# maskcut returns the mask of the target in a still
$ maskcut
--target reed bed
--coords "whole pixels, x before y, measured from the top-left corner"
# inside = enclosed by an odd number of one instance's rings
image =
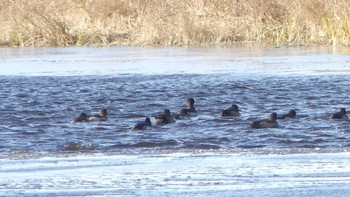
[[[227,46],[237,43],[249,43],[283,45],[350,45],[350,1],[346,0],[208,0],[61,0],[57,1],[47,0],[0,0],[0,45],[5,46],[116,46],[124,45],[133,46],[188,46],[221,45]]]

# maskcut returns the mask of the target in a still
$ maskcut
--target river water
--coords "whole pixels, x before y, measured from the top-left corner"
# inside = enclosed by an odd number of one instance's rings
[[[126,163],[141,160],[147,166],[147,157],[156,158],[153,162],[159,162],[159,157],[177,161],[169,166],[188,166],[177,155],[190,161],[201,162],[192,158],[213,158],[224,161],[228,157],[235,160],[243,155],[298,154],[309,159],[308,154],[320,154],[324,152],[338,154],[341,161],[334,166],[348,170],[342,159],[347,158],[350,145],[350,136],[349,121],[333,121],[328,117],[342,107],[349,108],[350,104],[349,96],[350,88],[349,84],[350,60],[347,49],[341,48],[260,48],[248,47],[226,48],[122,48],[68,48],[14,49],[4,48],[0,49],[0,112],[0,157],[4,164],[0,171],[7,178],[0,183],[5,195],[24,193],[30,195],[101,195],[116,192],[120,195],[140,195],[140,190],[135,189],[144,186],[149,190],[148,195],[165,195],[176,190],[163,190],[159,193],[154,189],[163,185],[157,182],[149,186],[145,183],[129,180],[131,185],[121,185],[109,192],[110,183],[100,191],[100,187],[93,184],[88,191],[80,188],[84,178],[79,179],[72,191],[56,189],[63,186],[57,179],[50,180],[58,187],[52,190],[50,185],[41,185],[41,192],[32,192],[38,186],[30,183],[24,178],[5,180],[22,173],[19,163],[28,162],[29,175],[33,176],[37,170],[30,169],[43,157],[48,157],[54,160],[39,162],[37,169],[45,171],[44,163],[58,162],[64,166],[67,161],[54,158],[71,157],[83,163],[87,157],[93,163],[96,156],[102,154],[101,167],[93,167],[102,180],[106,175],[99,171],[117,157]],[[167,108],[173,113],[186,106],[186,100],[190,97],[194,98],[197,112],[185,120],[179,120],[175,123],[163,126],[155,126],[143,131],[131,131],[131,126],[147,117],[153,117]],[[187,195],[186,190],[192,195],[213,196],[212,191],[222,191],[221,195],[230,196],[230,189],[219,182],[228,177],[223,176],[210,181],[217,181],[217,186],[208,191],[193,186],[197,184],[184,176],[179,195]],[[291,109],[296,109],[297,118],[278,121],[279,128],[269,129],[251,129],[248,124],[257,119],[266,118],[271,112],[286,113]],[[82,112],[94,114],[104,107],[109,112],[107,122],[72,123],[70,122]],[[237,104],[242,112],[240,117],[219,117],[220,111],[227,108],[233,104]],[[160,180],[170,183],[179,179],[171,176]],[[169,167],[173,172],[173,176],[180,175],[182,170]],[[238,190],[253,188],[251,184],[244,183]],[[252,168],[264,168],[257,159]],[[198,169],[210,173],[210,166],[203,166]],[[270,160],[283,161],[285,157],[281,156]],[[217,168],[220,162],[208,159]],[[149,178],[159,177],[151,173],[145,174]],[[260,190],[253,190],[249,195],[259,194]],[[300,161],[293,157],[295,161],[292,165],[298,165]],[[265,165],[274,168],[273,161]],[[239,184],[236,180],[227,185]],[[44,177],[39,182],[48,182]],[[74,168],[65,166],[66,171]],[[13,171],[12,165],[19,167]],[[85,155],[84,159],[79,159],[81,155]],[[12,160],[19,161],[13,165]],[[72,178],[70,184],[77,180]],[[322,193],[328,195],[327,191]]]

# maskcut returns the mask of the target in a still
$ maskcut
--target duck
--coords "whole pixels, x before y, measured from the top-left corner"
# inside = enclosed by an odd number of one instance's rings
[[[78,116],[80,117],[75,118],[72,122],[72,123],[83,122],[88,122],[88,120],[87,116],[88,118],[87,114],[83,113],[82,113]]]
[[[178,120],[181,120],[188,119],[188,112],[189,114],[188,109],[184,108],[183,108],[181,109],[180,109],[179,113],[174,115],[174,118]]]
[[[240,116],[240,114],[239,109],[237,105],[233,104],[232,106],[227,109],[224,110],[220,112],[220,114],[222,117],[227,116]]]
[[[339,120],[349,120],[349,118],[346,113],[347,113],[345,108],[341,108],[340,111],[335,113],[330,116],[330,119]]]
[[[251,127],[254,128],[277,128],[278,126],[278,124],[276,120],[277,118],[277,113],[274,112],[269,115],[268,119],[266,119],[255,121],[252,123],[251,122]]]
[[[174,118],[171,114],[169,109],[165,109],[163,113],[163,114],[155,116],[154,118],[157,125],[161,125],[173,123],[175,122]]]
[[[146,117],[144,121],[136,123],[132,128],[132,130],[142,130],[147,129],[147,128],[152,126],[152,125],[151,121],[149,117]]]
[[[292,109],[287,113],[289,114],[283,114],[278,116],[277,119],[282,119],[295,118],[296,116],[296,111],[293,109]]]
[[[88,117],[88,121],[106,121],[108,120],[107,116],[108,114],[106,109],[101,109],[99,113],[100,114],[93,115],[89,115]]]
[[[187,103],[188,109],[187,107],[188,113],[192,113],[197,111],[196,110],[194,106],[195,101],[194,100],[193,98],[189,98],[187,99]]]

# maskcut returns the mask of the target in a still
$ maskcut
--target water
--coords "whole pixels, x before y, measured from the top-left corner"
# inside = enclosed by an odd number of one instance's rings
[[[10,181],[0,183],[0,188],[6,189],[4,194],[15,194],[19,192],[35,195],[98,195],[106,193],[111,185],[105,184],[105,191],[92,182],[88,190],[81,187],[87,179],[71,175],[69,183],[62,183],[56,173],[78,169],[94,170],[98,179],[106,181],[114,175],[100,171],[114,162],[114,156],[124,162],[115,165],[129,168],[131,174],[137,167],[127,167],[131,163],[142,160],[142,165],[148,166],[144,175],[150,179],[156,179],[154,184],[148,185],[135,179],[116,186],[112,193],[136,195],[145,188],[152,195],[167,194],[176,190],[163,190],[159,194],[156,189],[162,188],[162,182],[167,179],[165,187],[177,183],[180,169],[173,169],[175,165],[186,166],[198,157],[210,162],[204,166],[199,166],[198,171],[210,176],[211,166],[222,171],[220,163],[244,158],[246,154],[258,158],[251,167],[258,169],[272,169],[277,167],[273,160],[285,160],[284,156],[275,156],[266,164],[258,164],[265,159],[259,154],[302,154],[302,158],[314,158],[308,154],[325,152],[342,153],[350,148],[350,136],[349,121],[333,121],[328,117],[342,107],[349,108],[349,84],[350,58],[345,50],[322,48],[298,48],[271,49],[241,48],[229,49],[221,48],[199,49],[159,48],[46,48],[40,49],[1,49],[0,66],[0,101],[0,155],[3,165],[0,170]],[[210,191],[196,185],[201,183],[184,177],[179,194],[186,195],[188,190],[197,195],[212,196],[214,191],[221,191],[225,197],[232,191],[229,186],[240,184],[235,190],[240,191],[255,187],[248,182],[260,176],[254,172],[251,177],[239,174],[225,186],[226,175],[216,177],[217,187],[211,185]],[[195,106],[198,112],[186,120],[179,120],[173,124],[158,126],[142,131],[131,131],[131,127],[137,122],[160,113],[166,108],[174,112],[186,106],[186,100],[192,96],[195,100]],[[249,127],[249,122],[267,117],[271,112],[286,113],[291,109],[296,109],[297,115],[296,119],[279,120],[279,129],[253,129]],[[73,123],[70,122],[82,112],[94,114],[104,107],[109,113],[107,122]],[[219,112],[235,103],[241,108],[241,117],[219,117]],[[154,174],[152,166],[160,162],[162,157],[175,162],[164,171]],[[292,184],[298,177],[286,180],[288,176],[272,170],[267,176],[282,176],[283,182],[293,189],[301,185]],[[28,182],[26,176],[34,176],[38,170],[47,171],[48,177],[35,180],[40,186]],[[74,167],[66,164],[65,155],[83,164],[88,159],[88,166]],[[348,154],[336,156],[341,162],[333,164],[331,169],[348,169],[343,162]],[[310,164],[322,179],[326,176],[334,176],[333,172],[319,172],[319,165]],[[282,167],[288,171],[299,167],[299,160],[294,158],[290,167]],[[36,161],[37,156],[59,158],[54,161]],[[233,162],[230,172],[243,168],[241,163]],[[21,178],[10,178],[24,172],[22,164],[29,174]],[[173,175],[168,177],[159,176],[167,170],[173,170]],[[46,169],[41,165],[57,164],[60,168]],[[104,155],[97,161],[99,165],[94,165],[96,153]],[[326,179],[317,183],[334,185]],[[326,163],[332,160],[321,158],[317,162]],[[87,158],[76,158],[74,154],[84,154]],[[250,190],[252,195],[257,194],[262,190]],[[8,159],[15,159],[19,162],[9,163]],[[57,188],[47,184],[50,180]],[[186,153],[179,159],[176,155]],[[45,188],[39,192],[32,189]],[[130,157],[122,155],[135,155]]]
[[[0,81],[2,85],[1,104],[1,153],[22,152],[57,152],[69,150],[69,144],[77,142],[82,150],[96,152],[118,152],[148,149],[184,149],[254,148],[258,147],[277,148],[320,148],[335,149],[350,147],[349,121],[333,121],[329,119],[331,113],[349,105],[349,97],[350,87],[348,86],[347,75],[285,76],[255,76],[254,79],[234,74],[214,74],[208,75],[176,74],[174,75],[123,76],[35,77],[2,77]],[[167,108],[174,112],[185,106],[188,97],[195,98],[198,113],[187,120],[179,120],[174,124],[163,126],[155,126],[151,129],[143,131],[130,131],[133,124],[147,116],[151,117]],[[273,111],[280,113],[287,113],[289,109],[295,109],[298,115],[297,119],[279,120],[280,127],[276,129],[251,129],[248,124],[255,119],[264,118]],[[97,113],[100,108],[106,108],[109,113],[109,122],[71,124],[72,119],[82,112]],[[219,116],[220,111],[230,106],[233,102],[240,106],[242,116],[235,118],[223,118]]]
[[[43,57],[34,55],[24,56],[25,62],[15,63],[14,58],[5,56],[2,67],[7,63],[31,68],[26,62],[37,62],[37,68],[32,69],[36,74],[17,73],[17,75],[4,75],[0,77],[2,89],[0,111],[1,130],[0,149],[2,156],[16,152],[45,152],[52,153],[66,151],[111,152],[139,151],[158,149],[197,149],[304,148],[341,149],[350,147],[349,122],[329,120],[330,114],[337,111],[342,107],[349,107],[349,91],[348,74],[325,74],[295,73],[295,70],[281,73],[273,68],[278,59],[288,62],[284,57],[275,57],[247,58],[235,57],[230,60],[221,56],[215,57],[224,63],[217,62],[220,68],[225,66],[237,68],[230,70],[217,70],[216,65],[210,65],[214,61],[207,57],[203,68],[210,68],[203,75],[202,70],[195,74],[191,64],[198,64],[185,54],[204,52],[200,50],[179,51],[174,48],[174,54],[181,52],[183,68],[188,67],[185,71],[169,68],[170,72],[157,70],[159,66],[152,67],[147,61],[148,70],[147,74],[131,73],[126,69],[119,71],[123,64],[129,64],[132,58],[130,53],[126,63],[119,59],[111,61],[115,66],[108,65],[108,58],[102,56],[113,52],[122,56],[126,53],[123,49],[101,49],[99,61],[86,62],[84,58],[99,59],[92,57],[73,56],[70,61],[67,54],[71,49],[67,48],[50,56],[52,50],[47,49]],[[198,113],[185,120],[179,120],[174,124],[163,126],[157,126],[145,131],[131,131],[130,128],[137,122],[160,113],[168,107],[173,113],[186,106],[186,99],[193,96]],[[296,119],[284,120],[279,121],[280,128],[275,129],[251,129],[248,124],[255,119],[266,118],[271,112],[286,113],[291,109],[295,109],[298,115]],[[109,111],[109,122],[70,124],[82,111],[89,114],[96,113],[104,107]],[[223,118],[219,116],[220,111],[235,103],[242,109],[242,116],[235,118]],[[249,72],[251,65],[241,66],[242,63],[261,61],[262,58],[265,63],[268,71],[259,71]],[[133,60],[142,70],[144,58],[144,49],[139,49],[140,53],[133,56]],[[83,63],[98,70],[82,74],[80,69]],[[301,66],[291,62],[280,66],[289,69]],[[53,71],[48,75],[47,69],[52,67],[59,70],[68,70],[63,77],[61,71]],[[161,65],[167,55],[152,59],[155,65],[160,58]],[[291,56],[297,63],[305,58]],[[167,61],[176,62],[173,54]],[[349,60],[340,63],[344,66],[349,66]],[[75,71],[69,70],[69,65],[71,61]],[[59,60],[65,63],[54,66]],[[40,55],[46,50],[37,50]],[[107,74],[112,69],[119,70]],[[164,71],[168,67],[162,64]],[[78,66],[73,63],[81,61]],[[100,63],[105,62],[105,67]]]

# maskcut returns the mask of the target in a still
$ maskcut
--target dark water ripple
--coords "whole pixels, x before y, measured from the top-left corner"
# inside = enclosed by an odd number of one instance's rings
[[[336,149],[350,147],[350,122],[336,121],[329,120],[329,115],[343,107],[350,108],[348,75],[265,75],[243,76],[229,74],[187,75],[142,75],[109,77],[105,76],[62,77],[0,77],[1,90],[0,117],[0,154],[8,154],[12,152],[50,152],[73,151],[111,152],[151,149],[209,149],[232,148],[315,148]],[[135,132],[130,130],[134,123],[141,120],[146,116],[152,116],[161,112],[166,108],[176,112],[185,105],[188,97],[195,97],[198,113],[187,120],[179,120],[174,125],[156,126],[148,130]],[[266,117],[273,111],[284,113],[293,108],[297,111],[299,118],[279,121],[280,128],[274,129],[264,129],[256,130],[249,128],[249,122]],[[82,112],[97,113],[102,107],[109,110],[109,121],[103,122],[70,124],[71,120]],[[243,116],[235,118],[218,117],[219,111],[228,107],[233,103],[239,104]]]

